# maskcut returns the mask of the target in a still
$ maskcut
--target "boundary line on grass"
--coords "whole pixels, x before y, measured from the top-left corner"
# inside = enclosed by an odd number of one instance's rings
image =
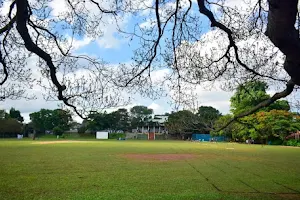
[[[274,183],[281,186],[290,190],[298,193],[299,195],[300,193],[300,191],[296,190],[284,185],[279,183],[275,181],[273,181]]]
[[[186,160],[188,159],[184,159],[185,162],[193,169],[194,169],[194,171],[201,175],[209,184],[213,186],[213,188],[215,188],[218,192],[222,192],[222,190],[215,185],[216,184],[210,182],[209,178],[204,175],[203,173],[190,163]],[[174,149],[175,153],[178,154],[180,153],[174,148],[172,146],[172,149]],[[183,152],[185,152],[183,149],[177,146],[177,148],[181,150]],[[205,163],[207,164],[206,161]]]
[[[241,180],[238,180],[245,185],[253,190],[257,193],[261,193],[261,192],[247,183]]]
[[[253,187],[245,182],[241,180],[237,180],[239,181],[245,185],[255,191],[251,192],[235,191],[230,191],[222,190],[215,185],[215,184],[209,181],[211,180],[207,177],[199,170],[189,162],[188,161],[187,159],[184,159],[185,162],[199,174],[211,185],[219,192],[223,193],[227,193],[232,194],[230,193],[237,194],[255,194],[260,193],[258,194],[273,195],[299,195],[300,193],[300,191],[296,190],[284,185],[277,182],[273,181],[274,183],[279,185],[294,192],[262,192]],[[249,173],[251,172],[248,172],[239,167],[231,165],[225,161],[221,161],[230,166],[240,170],[241,171]],[[172,147],[170,148],[175,150],[173,151],[177,154],[181,154],[176,150],[179,149],[183,152],[187,152],[184,150],[176,145],[177,148]],[[209,166],[211,166],[226,174],[226,172],[213,165],[208,163],[205,160],[204,162]],[[253,173],[250,173],[260,178],[264,178],[263,177],[257,174]],[[220,156],[219,154],[213,153],[214,154],[218,156]]]

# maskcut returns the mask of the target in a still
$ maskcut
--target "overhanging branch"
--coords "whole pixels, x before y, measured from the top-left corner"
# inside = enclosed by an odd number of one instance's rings
[[[211,23],[211,27],[216,27],[220,29],[226,33],[229,41],[227,52],[229,52],[229,49],[233,48],[235,53],[235,57],[239,65],[241,65],[243,68],[257,76],[268,78],[272,80],[284,82],[286,82],[286,80],[275,78],[271,76],[261,74],[253,69],[249,68],[246,64],[241,61],[239,55],[238,48],[235,41],[233,37],[233,34],[231,30],[223,24],[217,21],[214,16],[212,12],[205,6],[205,0],[198,0],[198,5],[200,13],[204,14],[210,21]]]
[[[5,76],[4,75],[4,79],[0,82],[0,85],[3,85],[6,81],[8,79],[8,75],[7,66],[5,61],[2,55],[1,50],[0,51],[0,63],[2,64],[3,68],[3,72]]]
[[[61,85],[58,80],[56,74],[56,68],[53,63],[52,60],[51,56],[34,43],[32,40],[27,27],[26,24],[28,22],[30,14],[28,7],[28,1],[26,0],[19,0],[16,2],[17,8],[16,20],[17,26],[17,30],[19,33],[24,42],[25,46],[27,50],[34,53],[38,56],[44,60],[49,68],[51,81],[55,86],[57,89],[58,95],[58,99],[64,102],[64,104],[68,106],[73,108],[76,113],[77,114],[82,118],[84,118],[82,114],[78,111],[76,107],[68,102],[68,98],[64,97],[63,92],[66,88],[66,86],[65,85]]]
[[[266,107],[270,105],[276,101],[277,100],[285,97],[289,95],[293,92],[295,85],[295,84],[291,79],[286,85],[286,89],[281,92],[276,93],[270,98],[260,103],[256,106],[251,109],[250,110],[235,116],[228,122],[222,127],[220,129],[216,130],[217,132],[222,130],[228,126],[233,122],[236,121],[241,118],[252,114],[264,107]]]

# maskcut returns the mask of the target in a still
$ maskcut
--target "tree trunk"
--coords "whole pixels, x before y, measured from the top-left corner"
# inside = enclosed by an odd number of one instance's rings
[[[286,56],[284,64],[284,68],[291,77],[292,80],[295,84],[300,85],[300,46],[299,33],[295,27],[296,18],[298,10],[297,8],[298,0],[268,0],[269,4],[268,21],[266,34],[269,38]]]

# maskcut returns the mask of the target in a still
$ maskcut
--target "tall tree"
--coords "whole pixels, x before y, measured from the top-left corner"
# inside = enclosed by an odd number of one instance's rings
[[[130,109],[131,120],[131,124],[132,128],[135,128],[139,126],[143,126],[147,124],[147,122],[151,119],[153,112],[153,110],[148,108],[145,106],[135,106]]]
[[[7,118],[8,114],[8,112],[7,114],[5,110],[0,110],[0,119],[4,119]]]
[[[268,87],[266,83],[261,81],[251,81],[244,84],[245,85],[240,85],[236,90],[235,94],[230,98],[231,106],[231,112],[235,115],[237,115],[251,109],[257,105],[261,102],[270,98],[270,95],[267,94],[266,91]],[[288,102],[285,100],[279,100],[274,103],[274,104],[262,109],[267,110],[277,109],[280,110],[289,110],[290,108]]]
[[[64,131],[68,130],[69,129],[71,124],[73,120],[72,119],[71,113],[67,110],[60,109],[56,109],[52,111],[52,115],[51,120],[55,122],[56,123],[53,123],[55,126],[60,128]]]
[[[199,120],[195,114],[190,111],[186,110],[181,110],[183,111],[174,112],[169,115],[168,120],[166,123],[166,129],[167,127],[169,133],[174,134],[184,135],[185,134],[190,133],[190,134],[195,131],[201,131],[203,128]]]
[[[21,115],[20,111],[15,109],[15,108],[12,107],[9,112],[9,116],[12,118],[16,119],[17,121],[22,122],[24,121],[24,119]]]
[[[298,0],[281,0],[232,1],[216,0],[208,1],[204,0],[190,1],[177,0],[163,1],[156,0],[149,3],[134,0],[120,1],[69,0],[61,2],[59,15],[53,11],[53,1],[39,0],[9,0],[1,2],[0,56],[1,70],[1,86],[0,99],[29,97],[25,95],[28,90],[34,86],[39,85],[46,90],[46,98],[51,99],[56,98],[71,108],[79,115],[83,117],[89,113],[87,109],[111,107],[118,104],[122,99],[117,89],[126,87],[135,92],[138,90],[144,94],[154,98],[165,93],[166,88],[178,104],[189,103],[190,94],[197,85],[207,82],[220,81],[231,89],[242,83],[259,78],[285,86],[284,90],[279,92],[248,110],[235,116],[235,119],[255,112],[262,107],[268,106],[277,100],[291,94],[295,86],[300,86],[300,60],[298,54],[300,50],[299,27],[294,25],[299,21],[298,10]],[[132,62],[128,64],[121,63],[117,69],[108,67],[101,59],[96,59],[77,54],[72,47],[73,41],[79,38],[98,39],[102,34],[106,18],[108,23],[116,22],[118,25],[131,17],[138,23],[131,31],[127,25],[125,30],[119,30],[122,34],[139,43],[139,47],[135,50]],[[163,80],[154,80],[153,76],[157,75],[157,70],[166,70],[170,72],[163,76]],[[25,65],[28,58],[36,59],[36,65]],[[33,77],[33,72],[40,72],[40,78]],[[202,25],[210,26],[213,30],[207,33],[207,28]]]
[[[72,120],[71,114],[67,111],[60,109],[51,110],[47,109],[41,109],[40,111],[36,112],[30,114],[30,118],[34,126],[37,131],[43,133],[47,130],[53,130],[54,127],[58,127],[64,131],[68,129],[70,124]]]
[[[129,113],[128,113],[127,109],[121,108],[116,111],[109,114],[109,118],[110,117],[112,122],[111,125],[111,129],[118,131],[118,130],[127,131],[129,130],[130,121],[129,117]]]
[[[13,137],[17,134],[21,134],[22,132],[22,124],[18,121],[17,120],[12,118],[7,118],[9,119],[0,119],[0,134],[5,135],[3,134],[8,134],[9,136],[13,136]]]
[[[225,126],[232,118],[233,116],[229,114],[222,116],[215,121],[214,126],[214,131],[211,132],[213,135],[220,135],[224,136],[228,139],[230,139],[240,141],[246,137],[248,137],[248,135],[245,136],[245,132],[244,131],[245,127],[243,124],[236,122],[234,122],[228,125],[229,126]],[[221,130],[219,131],[215,131],[216,130]]]
[[[116,111],[110,113],[104,112],[103,113],[95,112],[91,113],[89,117],[90,119],[87,123],[87,128],[93,130],[91,131],[104,130],[109,130],[114,132],[120,130],[125,131],[129,130],[130,123],[129,114],[127,110],[128,109],[121,108]]]
[[[242,126],[243,124],[243,129],[239,131],[239,135],[242,135],[244,139],[252,138],[253,139],[263,141],[267,141],[275,137],[278,140],[285,140],[286,136],[300,129],[300,119],[299,115],[297,115],[288,111],[282,110],[272,110],[270,111],[260,111],[258,112],[240,119]]]
[[[220,111],[213,107],[209,106],[202,106],[198,108],[198,112],[196,114],[198,118],[199,121],[203,127],[202,133],[209,133],[213,128],[215,122],[218,118],[222,116],[222,115],[220,112]]]

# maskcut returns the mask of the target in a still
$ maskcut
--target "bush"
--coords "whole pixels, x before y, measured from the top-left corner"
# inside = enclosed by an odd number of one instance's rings
[[[125,133],[109,133],[109,139],[116,139],[121,138],[125,138]]]
[[[88,128],[84,126],[80,126],[82,127],[78,128],[78,133],[84,134],[87,129]]]
[[[282,145],[287,146],[287,142],[289,141],[285,140],[284,140],[282,144]]]
[[[288,146],[300,146],[300,141],[294,140],[296,139],[290,139],[292,140],[288,140],[286,144]]]
[[[283,141],[279,139],[277,140],[275,140],[271,141],[271,145],[282,145],[283,143]]]
[[[62,135],[64,131],[59,127],[54,127],[53,130],[53,134],[55,135],[57,135],[61,136]]]

